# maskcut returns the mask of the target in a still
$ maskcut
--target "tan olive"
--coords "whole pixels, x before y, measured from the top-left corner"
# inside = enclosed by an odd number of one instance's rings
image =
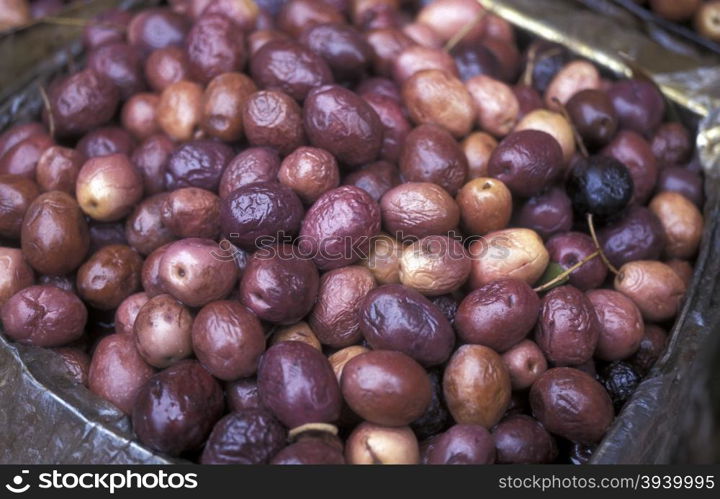
[[[601,84],[600,74],[595,66],[587,61],[577,60],[569,63],[562,68],[553,78],[545,93],[545,104],[548,109],[555,110],[559,110],[577,93],[583,90],[594,89],[599,89]]]
[[[666,238],[665,255],[670,258],[688,259],[695,256],[702,236],[704,223],[703,216],[695,204],[679,193],[667,191],[658,194],[652,199],[649,205],[650,210],[657,216],[663,227]]]
[[[369,351],[369,349],[361,345],[353,345],[337,351],[328,357],[328,360],[339,382],[340,382],[343,370],[346,364],[355,357],[361,354]]]
[[[371,241],[368,257],[362,262],[371,272],[376,281],[380,284],[394,284],[400,282],[400,266],[399,262],[403,249],[403,245],[394,238],[385,234],[381,234]]]
[[[466,87],[474,101],[480,128],[496,137],[502,137],[511,132],[517,123],[520,110],[519,101],[510,87],[506,84],[485,75],[477,75],[465,82]]]
[[[402,98],[412,120],[417,124],[434,124],[444,128],[457,138],[463,137],[469,133],[473,126],[476,116],[473,99],[459,78],[441,70],[433,69],[417,72],[404,82],[402,89]]]
[[[202,106],[202,128],[209,135],[227,142],[237,141],[243,137],[243,129],[242,110],[249,96],[257,90],[254,82],[246,75],[239,73],[232,72],[218,75],[210,81],[204,92]]]
[[[461,242],[448,236],[432,235],[421,239],[405,247],[399,260],[400,268],[400,280],[403,285],[416,290],[425,295],[434,296],[450,293],[458,289],[468,278],[471,267],[471,263],[466,251]]]
[[[469,250],[472,262],[472,267],[469,284],[472,289],[478,288],[495,280],[503,278],[513,278],[522,280],[532,285],[541,277],[545,270],[549,261],[549,255],[539,235],[531,229],[519,228],[511,228],[490,233],[470,245]]]
[[[468,178],[471,179],[479,177],[488,177],[488,161],[498,143],[497,140],[487,133],[483,132],[474,132],[469,135],[461,142],[461,146],[468,160]]]
[[[31,22],[32,20],[32,14],[29,0],[3,0],[0,4],[0,31],[3,31],[23,26]]]
[[[518,131],[530,129],[543,131],[553,136],[559,143],[563,152],[563,156],[566,164],[570,164],[569,163],[576,151],[576,146],[573,132],[570,123],[561,114],[543,109],[538,109],[529,113],[522,118],[514,130]]]
[[[162,92],[156,113],[158,123],[164,132],[174,140],[183,141],[192,139],[196,133],[196,129],[200,124],[202,116],[202,111],[203,88],[196,83],[185,81],[179,81],[168,86]]]
[[[459,424],[477,424],[489,429],[498,422],[509,405],[511,397],[511,379],[507,368],[501,356],[490,348],[480,345],[463,345],[452,356],[445,370],[443,381],[443,391],[448,408],[455,421]]]
[[[505,228],[509,223],[512,212],[512,196],[509,190],[502,181],[494,178],[488,178],[478,177],[465,184],[457,194],[456,200],[460,208],[461,222],[463,229],[467,235],[482,235]]]
[[[631,298],[639,308],[644,318],[649,321],[659,322],[673,318],[678,312],[687,288],[683,281],[670,266],[658,261],[644,260],[640,260],[627,263],[620,268],[614,282],[615,289]]]
[[[143,192],[142,178],[125,154],[114,154],[107,156],[103,156],[92,158],[85,162],[78,175],[75,188],[77,201],[81,208],[87,215],[96,220],[105,222],[118,220],[128,215],[136,204],[141,200]]]
[[[307,322],[302,321],[288,326],[286,326],[277,328],[273,333],[269,341],[270,345],[286,341],[299,341],[307,344],[318,350],[322,350],[322,345],[313,331],[310,327]]]
[[[345,457],[348,464],[419,464],[420,460],[419,444],[415,435],[409,427],[386,427],[365,422],[357,426],[348,438],[345,449]]]
[[[137,349],[140,354],[147,363],[158,368],[166,368],[193,354],[191,335],[193,319],[190,310],[170,295],[162,294],[151,298],[139,311],[133,326]]]

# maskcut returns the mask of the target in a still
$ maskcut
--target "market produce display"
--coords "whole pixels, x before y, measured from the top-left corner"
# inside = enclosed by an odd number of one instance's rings
[[[663,352],[693,275],[693,264],[703,232],[703,180],[688,128],[666,120],[666,101],[652,82],[642,78],[619,80],[552,43],[527,39],[473,0],[402,1],[394,0],[176,0],[136,12],[108,11],[83,29],[87,63],[47,86],[43,116],[34,122],[15,124],[0,136],[0,319],[3,333],[14,342],[53,349],[64,358],[74,379],[127,414],[140,443],[161,454],[205,463],[284,464],[452,464],[586,462],[631,394]]]

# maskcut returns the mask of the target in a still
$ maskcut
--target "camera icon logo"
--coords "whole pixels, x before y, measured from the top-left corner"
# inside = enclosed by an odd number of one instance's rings
[[[17,494],[26,492],[30,488],[30,484],[23,485],[24,479],[24,475],[29,474],[29,470],[21,470],[21,474],[14,476],[11,483],[6,484],[6,488],[11,492]]]

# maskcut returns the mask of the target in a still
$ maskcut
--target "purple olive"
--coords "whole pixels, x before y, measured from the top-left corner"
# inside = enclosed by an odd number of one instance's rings
[[[336,377],[326,357],[316,349],[304,343],[295,341],[278,342],[268,350],[262,358],[258,371],[258,387],[263,404],[287,427],[294,428],[307,423],[329,423],[337,420],[340,415],[342,398]]]

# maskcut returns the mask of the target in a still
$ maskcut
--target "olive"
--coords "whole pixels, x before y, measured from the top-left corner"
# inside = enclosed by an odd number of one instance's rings
[[[213,427],[200,459],[201,464],[267,464],[274,454],[278,452],[285,445],[286,437],[286,429],[266,409],[256,408],[233,412],[224,417]]]
[[[222,389],[215,379],[197,362],[192,360],[185,360],[153,376],[142,386],[138,392],[132,414],[133,428],[140,441],[151,449],[171,455],[177,455],[200,448],[216,422],[222,415],[224,403]]]
[[[258,370],[258,387],[262,403],[287,427],[294,428],[307,423],[329,423],[337,420],[340,415],[341,403],[340,389],[334,373],[329,363],[321,352],[301,342],[289,341],[278,343],[269,348],[262,358]]]
[[[535,335],[535,341],[545,354],[549,361],[559,365],[580,365],[591,359],[598,343],[600,332],[600,326],[593,305],[583,292],[572,286],[567,285],[554,288],[545,295],[542,300],[539,320]]]
[[[461,465],[476,464],[491,464],[495,462],[495,443],[492,436],[488,430],[482,426],[473,424],[458,424],[453,426],[445,432],[437,435],[428,442],[423,454],[423,464]]]
[[[344,367],[341,379],[341,388],[344,399],[353,411],[367,421],[387,426],[404,426],[420,418],[429,406],[432,396],[430,381],[423,367],[410,357],[400,352],[381,350],[374,350],[359,355],[350,360]]]
[[[443,389],[448,408],[455,421],[460,424],[476,424],[489,429],[498,422],[509,406],[511,394],[511,383],[508,371],[501,357],[492,349],[479,345],[462,345],[453,355],[446,367],[443,380]]]
[[[550,435],[540,422],[530,416],[519,414],[507,417],[500,422],[493,430],[498,463],[517,464],[540,464],[553,462],[557,456],[558,450],[554,437]]]
[[[448,321],[430,301],[418,292],[398,284],[388,284],[371,290],[365,297],[358,312],[360,319],[360,329],[371,348],[401,351],[424,365],[428,366],[440,364],[448,359],[455,342],[454,334]]]
[[[570,172],[566,187],[576,213],[582,216],[589,213],[601,220],[614,216],[623,211],[630,201],[633,194],[633,180],[627,167],[615,159],[608,157],[594,156],[587,159],[583,158],[574,164]]]
[[[589,375],[577,369],[562,367],[547,370],[535,383],[530,390],[530,402],[533,414],[543,425],[550,432],[573,441],[590,444],[600,441],[612,422],[614,415],[612,402],[603,386]]]

